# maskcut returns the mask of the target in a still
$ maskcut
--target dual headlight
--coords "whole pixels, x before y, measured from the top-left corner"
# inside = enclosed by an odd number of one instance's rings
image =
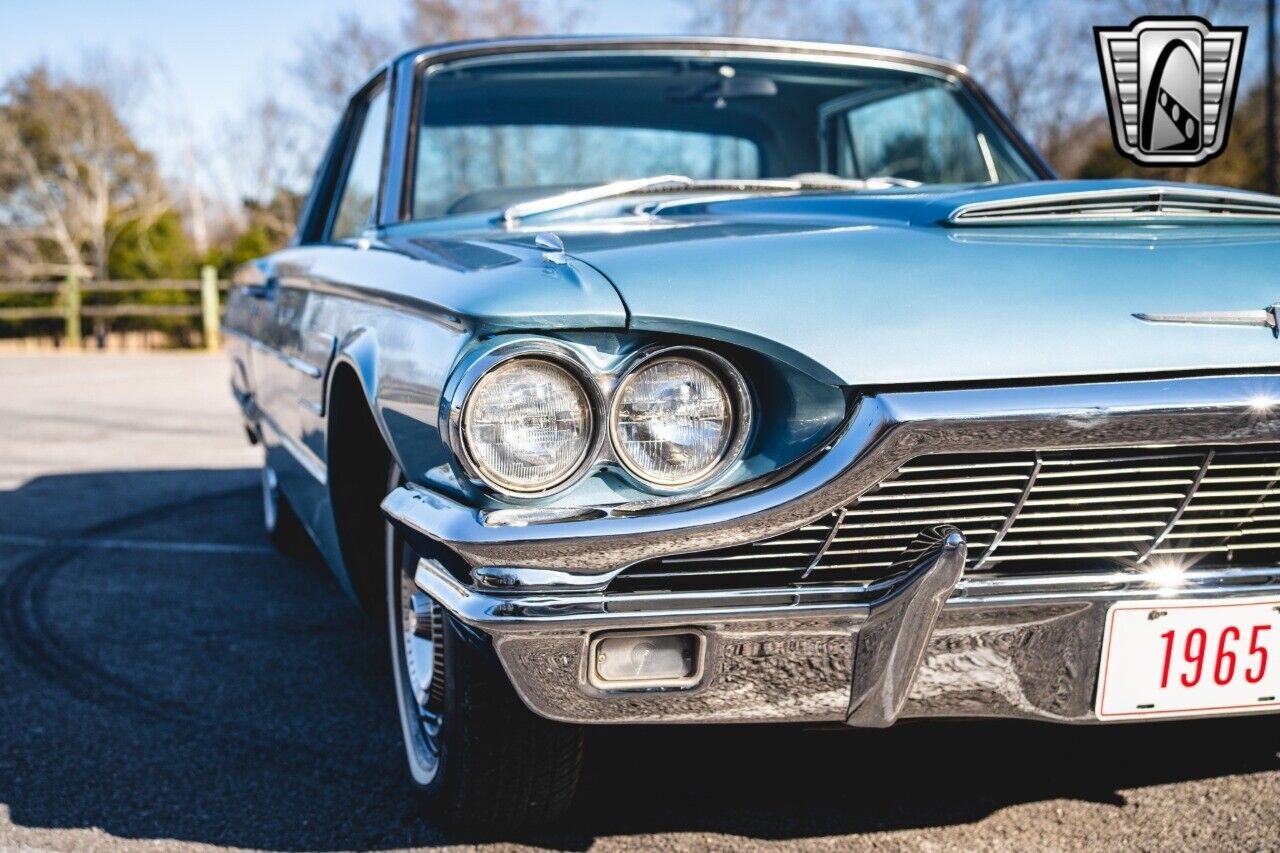
[[[571,482],[598,458],[612,458],[641,483],[658,491],[673,491],[698,485],[720,474],[742,454],[751,417],[749,396],[740,373],[720,357],[706,351],[682,349],[658,352],[640,360],[623,375],[607,396],[583,373],[553,358],[536,355],[513,357],[484,372],[467,393],[461,412],[460,437],[471,472],[494,489],[514,496],[550,492]],[[600,455],[606,430],[610,452]]]

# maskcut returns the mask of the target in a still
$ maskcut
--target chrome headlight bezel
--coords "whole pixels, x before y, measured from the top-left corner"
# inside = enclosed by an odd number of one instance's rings
[[[611,456],[628,475],[646,490],[663,495],[683,494],[712,483],[727,472],[744,454],[754,423],[753,406],[749,387],[740,371],[726,359],[709,350],[690,346],[669,346],[643,351],[621,374],[611,393],[608,420]],[[632,462],[621,448],[622,442],[618,432],[618,412],[623,389],[642,371],[662,361],[686,361],[713,374],[728,392],[731,437],[720,456],[712,466],[695,477],[678,482],[659,482],[647,477],[644,471]]]
[[[624,353],[597,352],[573,343],[547,338],[529,338],[485,344],[460,360],[443,388],[439,412],[439,432],[452,457],[452,466],[458,482],[465,490],[489,495],[505,504],[519,506],[537,505],[575,487],[597,470],[607,470],[637,491],[666,500],[693,497],[706,492],[732,472],[736,463],[745,456],[755,430],[754,397],[742,373],[731,362],[714,352],[695,345],[654,344]],[[474,388],[490,372],[515,359],[544,359],[574,376],[590,402],[591,434],[584,454],[570,473],[549,487],[532,490],[513,489],[488,477],[472,455],[464,435],[464,416]],[[615,450],[613,438],[614,402],[623,383],[636,371],[652,363],[654,359],[679,356],[696,362],[702,367],[713,371],[730,393],[733,422],[732,439],[714,469],[698,479],[671,486],[649,481]]]
[[[467,366],[448,396],[453,402],[447,406],[447,436],[455,457],[466,476],[474,485],[499,495],[516,500],[536,499],[560,493],[577,483],[597,464],[604,433],[603,426],[605,408],[598,383],[587,368],[568,351],[557,346],[535,342],[527,342],[490,353]],[[494,371],[516,361],[540,361],[564,372],[578,385],[587,401],[588,437],[583,450],[575,464],[567,473],[546,485],[528,489],[522,489],[488,475],[474,457],[466,437],[465,422],[473,393],[482,380]]]

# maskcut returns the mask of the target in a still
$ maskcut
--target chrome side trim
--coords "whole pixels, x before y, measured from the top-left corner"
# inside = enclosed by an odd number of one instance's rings
[[[408,487],[393,491],[382,504],[385,513],[423,553],[435,542],[443,543],[472,565],[554,569],[582,573],[611,571],[641,560],[754,542],[797,529],[839,509],[880,482],[909,459],[925,454],[1025,450],[1162,446],[1280,441],[1280,418],[1272,414],[1280,405],[1280,377],[1267,374],[1046,386],[915,392],[890,392],[862,398],[851,422],[826,450],[788,478],[754,491],[696,505],[659,508],[653,511],[520,527],[486,526],[478,510],[424,489]]]
[[[322,369],[300,358],[282,353],[268,348],[270,352],[283,360],[286,365],[294,370],[299,372],[312,379],[319,379],[324,374]]]
[[[1264,327],[1272,329],[1274,335],[1280,338],[1280,304],[1274,304],[1265,309],[1167,313],[1142,312],[1131,315],[1140,320],[1152,323],[1210,325]]]
[[[258,423],[268,427],[279,443],[295,460],[304,469],[321,485],[325,485],[327,481],[327,469],[325,463],[317,457],[308,449],[282,430],[270,416],[259,408],[258,413]]]
[[[320,379],[323,375],[323,369],[297,357],[289,355],[239,330],[229,327],[222,328],[222,333],[237,339],[243,342],[259,352],[266,354],[280,361],[289,367],[313,379]]]

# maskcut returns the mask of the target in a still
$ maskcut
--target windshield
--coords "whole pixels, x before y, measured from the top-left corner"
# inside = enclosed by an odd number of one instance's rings
[[[1036,180],[1036,172],[958,84],[919,73],[822,63],[723,56],[710,60],[690,55],[546,54],[466,61],[427,68],[414,163],[413,217],[417,219],[495,209],[560,192],[619,180],[679,174],[697,180],[752,180],[818,174],[850,179],[891,178],[905,182],[963,184]]]

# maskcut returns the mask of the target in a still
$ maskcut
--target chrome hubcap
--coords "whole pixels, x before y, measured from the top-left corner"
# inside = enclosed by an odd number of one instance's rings
[[[437,772],[440,755],[439,741],[444,705],[443,613],[432,599],[419,590],[413,580],[417,559],[387,524],[386,535],[389,618],[393,659],[402,727],[411,772],[416,782],[424,785],[432,781]]]
[[[417,590],[411,578],[402,573],[401,601],[403,614],[401,636],[407,688],[417,709],[419,719],[432,737],[439,731],[439,703],[433,700],[441,697],[437,677],[440,666],[436,656],[441,649],[441,624],[434,604],[428,596]]]

